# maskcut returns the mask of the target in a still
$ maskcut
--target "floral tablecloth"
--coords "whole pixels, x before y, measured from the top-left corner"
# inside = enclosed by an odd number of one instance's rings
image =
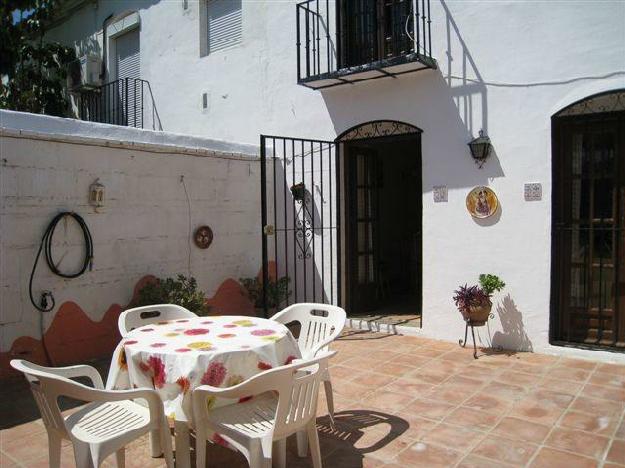
[[[151,387],[156,389],[164,402],[166,415],[178,421],[189,421],[192,414],[191,389],[204,384],[219,387],[227,387],[235,385],[264,370],[289,363],[294,359],[301,357],[296,341],[285,326],[271,320],[238,316],[217,316],[165,321],[138,328],[130,332],[123,341],[124,352],[120,354],[119,363],[120,370],[114,388]],[[220,399],[207,402],[209,408],[238,402],[234,400]]]

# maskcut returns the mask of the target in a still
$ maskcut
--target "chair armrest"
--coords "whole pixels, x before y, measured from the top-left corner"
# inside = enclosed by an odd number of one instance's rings
[[[274,314],[273,316],[269,317],[269,320],[276,321],[280,322],[278,323],[282,323],[279,319],[289,311],[289,308],[288,307]]]
[[[326,347],[330,345],[337,337],[339,335],[334,335],[336,336],[331,336],[320,342],[311,347],[308,353],[307,354],[311,358],[316,356],[318,352],[322,350]]]
[[[276,375],[284,372],[289,368],[295,371],[302,368],[313,366],[336,354],[336,351],[330,351],[324,355],[309,359],[295,359],[291,364],[264,371],[237,385],[225,388],[219,388],[207,385],[198,386],[194,389],[194,393],[207,393],[216,397],[237,399],[238,398],[257,395],[270,391],[280,391],[280,384],[276,379]]]
[[[90,402],[107,402],[122,401],[138,399],[146,399],[152,418],[159,417],[164,414],[164,409],[162,400],[156,390],[148,388],[140,388],[128,390],[111,390],[95,389],[73,381],[69,381],[73,384],[70,386],[64,386],[56,391],[57,396],[67,396],[81,401]]]
[[[255,377],[265,377],[259,373],[258,375],[233,387],[219,388],[208,385],[202,385],[194,389],[194,393],[206,393],[220,398],[237,399],[257,395],[268,391],[275,390],[275,384],[272,383],[270,379]]]
[[[47,372],[53,373],[59,376],[71,379],[79,377],[88,377],[95,389],[103,389],[104,387],[102,379],[98,371],[94,367],[86,365],[74,365],[76,366],[59,367],[46,369]]]

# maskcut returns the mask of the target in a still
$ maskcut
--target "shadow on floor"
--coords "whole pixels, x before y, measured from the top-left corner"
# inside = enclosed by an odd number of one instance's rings
[[[378,340],[387,338],[395,335],[393,334],[373,333],[369,330],[348,329],[350,330],[342,333],[340,337],[337,338],[337,341],[348,341],[371,340]]]
[[[335,416],[335,425],[331,424],[328,415],[316,419],[319,436],[322,456],[324,466],[335,466],[355,468],[364,466],[365,455],[380,450],[402,434],[409,428],[409,423],[403,419],[399,417],[375,411],[362,409],[337,412]],[[239,453],[208,442],[207,451],[207,460],[213,466],[227,466],[231,468],[243,468],[248,466],[244,457]],[[304,458],[298,458],[295,436],[290,436],[287,441],[287,467],[292,468],[307,468],[312,466],[310,454]],[[195,461],[195,453],[192,449],[192,466]]]

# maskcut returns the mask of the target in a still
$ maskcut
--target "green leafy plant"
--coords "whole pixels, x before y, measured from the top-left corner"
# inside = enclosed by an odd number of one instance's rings
[[[479,277],[479,285],[461,285],[454,293],[453,299],[458,309],[466,320],[472,320],[474,323],[483,322],[480,316],[484,310],[489,313],[492,306],[491,296],[494,292],[499,291],[505,287],[505,283],[500,278],[495,275],[489,274],[481,274]],[[483,318],[487,321],[487,314]]]
[[[138,293],[138,298],[135,304],[136,307],[141,306],[159,304],[174,304],[179,305],[199,315],[207,315],[210,309],[206,302],[205,294],[202,291],[197,289],[197,280],[193,277],[188,278],[181,274],[174,279],[172,278],[158,279],[143,286]]]
[[[0,107],[14,110],[60,116],[69,115],[69,102],[65,89],[66,67],[77,58],[73,48],[45,40],[46,28],[59,13],[61,6],[59,0],[3,0],[0,4],[0,19],[2,23],[0,30]]]
[[[285,276],[275,281],[270,280],[268,283],[267,292],[267,308],[274,308],[280,305],[291,293],[289,289],[290,278]],[[255,278],[240,278],[240,282],[247,292],[249,298],[256,308],[260,308],[263,307],[263,283],[258,278],[254,277]]]
[[[490,274],[480,274],[479,279],[480,286],[484,293],[490,297],[495,292],[501,291],[505,286],[505,284],[498,276]]]

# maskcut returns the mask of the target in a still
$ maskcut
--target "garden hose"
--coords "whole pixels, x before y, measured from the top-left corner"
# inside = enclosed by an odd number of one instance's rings
[[[92,237],[87,225],[82,217],[76,213],[72,212],[61,212],[54,217],[46,229],[42,238],[29,280],[29,293],[31,302],[36,309],[42,312],[50,312],[55,306],[55,300],[51,291],[42,291],[39,303],[36,302],[33,295],[33,279],[40,256],[43,250],[45,255],[46,261],[51,271],[58,276],[69,279],[81,276],[88,268],[92,269],[93,253],[93,242]],[[53,261],[52,256],[52,240],[56,226],[64,217],[70,217],[74,219],[81,229],[83,234],[85,245],[85,256],[81,267],[78,271],[71,273],[65,273],[60,271]]]

